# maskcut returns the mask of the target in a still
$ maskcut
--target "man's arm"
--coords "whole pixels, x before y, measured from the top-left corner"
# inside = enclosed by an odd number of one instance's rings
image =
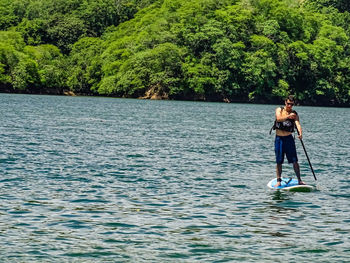
[[[296,115],[295,124],[298,131],[298,135],[299,139],[302,139],[302,128],[300,124],[299,117],[300,116]]]
[[[283,117],[282,114],[282,110],[281,108],[277,108],[275,112],[277,122],[282,122],[287,120],[288,119],[292,119],[296,120],[297,116],[295,113],[291,113],[286,116]]]

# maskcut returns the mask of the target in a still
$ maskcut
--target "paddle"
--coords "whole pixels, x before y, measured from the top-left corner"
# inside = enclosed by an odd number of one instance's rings
[[[316,177],[312,166],[308,155],[306,150],[302,139],[300,138],[301,143],[303,148],[308,161],[310,167],[313,174],[315,180],[317,180],[317,179]],[[297,133],[299,135],[300,135],[299,131],[296,127]]]

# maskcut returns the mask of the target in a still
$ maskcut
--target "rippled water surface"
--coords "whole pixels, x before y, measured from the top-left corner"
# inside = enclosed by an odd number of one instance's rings
[[[350,109],[305,107],[296,107],[304,129],[304,142],[319,181],[314,180],[299,141],[297,147],[304,181],[316,186],[317,190],[310,193],[291,193],[269,190],[265,184],[275,176],[273,144],[274,136],[268,134],[274,118],[275,105],[259,105],[114,99],[110,98],[36,96],[0,94],[1,119],[0,150],[0,262],[281,262],[350,262],[350,193],[349,189]],[[293,175],[292,166],[284,164],[284,174]]]

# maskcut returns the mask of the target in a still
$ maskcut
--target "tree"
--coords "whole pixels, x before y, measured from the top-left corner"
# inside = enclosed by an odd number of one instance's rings
[[[71,70],[67,83],[69,87],[73,92],[87,94],[96,94],[101,77],[102,72],[101,71],[102,65],[101,54],[103,50],[104,45],[102,40],[98,38],[92,38],[83,38],[74,44],[69,60]]]
[[[66,69],[62,67],[63,56],[58,48],[52,45],[44,44],[45,45],[33,46],[25,46],[24,53],[26,54],[33,60],[37,63],[38,75],[41,83],[37,86],[38,92],[50,93],[51,91],[55,93],[61,93],[66,87],[66,80],[65,80],[67,76]]]
[[[102,80],[99,92],[103,94],[113,94],[121,96],[126,96],[139,97],[144,95],[147,91],[160,96],[165,97],[177,96],[179,87],[181,87],[181,83],[182,73],[181,69],[182,53],[181,49],[175,45],[170,43],[165,43],[159,45],[153,49],[139,52],[135,54],[125,61],[120,67],[120,69],[115,76],[105,76],[106,80]],[[111,84],[111,80],[115,80],[112,86]]]
[[[78,39],[86,34],[87,30],[86,25],[85,27],[84,21],[74,16],[64,15],[66,16],[59,16],[55,18],[51,21],[51,24],[47,30],[48,37],[50,43],[55,43],[55,45],[61,49],[63,53],[67,54],[71,50],[72,46]]]

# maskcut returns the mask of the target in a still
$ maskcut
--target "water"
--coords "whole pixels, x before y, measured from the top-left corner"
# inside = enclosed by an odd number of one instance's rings
[[[303,180],[316,186],[318,190],[310,193],[288,193],[269,190],[265,184],[275,176],[273,145],[274,136],[267,135],[274,118],[275,105],[260,105],[134,100],[106,98],[37,96],[0,94],[1,119],[0,146],[0,262],[274,262],[350,262],[350,191],[349,168],[350,130],[348,126],[350,109],[305,107],[296,107],[304,130],[304,142],[319,181],[314,181],[300,143],[297,145]],[[293,175],[292,166],[284,164],[284,174]]]

